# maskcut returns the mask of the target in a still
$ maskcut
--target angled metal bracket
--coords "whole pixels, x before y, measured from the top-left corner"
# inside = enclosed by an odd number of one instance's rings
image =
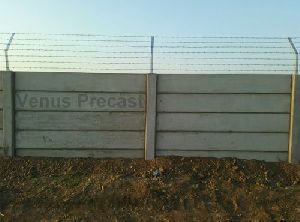
[[[12,42],[15,35],[15,33],[12,33],[8,43],[7,43],[6,47],[4,51],[5,51],[6,66],[6,70],[9,71],[10,71],[9,64],[8,52]]]
[[[299,63],[298,54],[299,54],[296,47],[295,46],[292,40],[293,39],[289,37],[288,39],[291,46],[295,54],[295,60],[296,58],[295,67],[295,73],[293,74],[298,75],[298,67]]]

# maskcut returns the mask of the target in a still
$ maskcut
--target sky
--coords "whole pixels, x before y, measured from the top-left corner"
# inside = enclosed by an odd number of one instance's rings
[[[146,0],[16,0],[0,0],[0,49],[7,46],[11,35],[5,33],[17,33],[9,49],[9,67],[13,70],[61,70],[65,71],[76,70],[93,71],[97,72],[105,70],[121,72],[118,70],[142,72],[149,70],[150,42],[150,36],[155,36],[154,53],[155,72],[191,72],[195,73],[204,72],[239,72],[273,72],[289,73],[293,72],[295,65],[293,60],[295,56],[287,37],[299,37],[293,38],[296,48],[300,48],[300,0]],[[248,43],[246,38],[235,38],[230,40],[239,42],[226,44],[227,38],[202,38],[200,37],[279,37],[283,39],[268,38],[261,40],[261,38],[248,38]],[[130,37],[123,42],[113,42],[111,38],[122,38],[135,35],[140,36],[148,36],[143,39],[135,39]],[[0,56],[0,69],[6,68],[6,58],[3,52]],[[42,34],[83,34],[104,35],[108,36],[46,35]],[[185,36],[197,37],[194,44],[192,38],[168,38],[173,36],[181,37]],[[108,40],[93,41],[93,38],[108,38]],[[92,41],[77,41],[77,38],[85,38]],[[36,35],[21,33],[43,33]],[[218,41],[207,43],[200,41]],[[50,56],[46,61],[44,56]],[[263,61],[260,57],[267,57]],[[266,41],[258,43],[254,41]],[[187,59],[192,56],[193,60]]]
[[[116,0],[4,0],[0,0],[1,13],[0,14],[0,32],[27,32],[50,33],[82,33],[110,35],[150,35],[173,36],[276,36],[280,37],[295,36],[300,36],[300,0],[294,0],[192,0]]]

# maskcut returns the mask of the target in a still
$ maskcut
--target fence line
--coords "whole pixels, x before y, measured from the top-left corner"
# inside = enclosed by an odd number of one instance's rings
[[[266,74],[276,73],[281,74],[294,74],[298,69],[299,64],[296,49],[300,47],[300,37],[249,37],[185,36],[181,37],[175,36],[168,36],[116,35],[68,34],[19,33],[0,33],[0,46],[5,52],[0,58],[0,70],[23,71],[67,71],[105,72],[110,72],[155,73],[161,74],[166,73],[189,73],[208,74],[215,73]]]
[[[39,72],[7,72],[0,72],[0,93],[3,98],[0,102],[0,116],[3,120],[0,124],[0,155],[17,156],[66,157],[94,157],[109,158],[120,157],[152,159],[158,156],[170,156],[233,157],[247,159],[256,159],[268,161],[287,161],[299,164],[299,124],[300,80],[294,75],[189,75],[181,74],[177,75],[137,74],[84,73],[64,72],[57,73]]]

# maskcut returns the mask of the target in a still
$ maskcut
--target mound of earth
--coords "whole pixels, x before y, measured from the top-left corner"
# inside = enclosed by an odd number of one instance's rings
[[[152,161],[124,159],[77,159],[43,158],[8,158],[0,157],[0,220],[7,221],[283,221],[300,221],[300,166],[286,163],[268,163],[260,161],[251,160],[203,158],[160,157]]]

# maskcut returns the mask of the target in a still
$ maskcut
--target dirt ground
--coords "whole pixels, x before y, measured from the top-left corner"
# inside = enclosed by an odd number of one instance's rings
[[[121,159],[80,159],[36,158],[2,158],[0,160],[0,221],[300,221],[300,166],[284,163],[271,163],[233,159],[162,157],[152,161]]]

